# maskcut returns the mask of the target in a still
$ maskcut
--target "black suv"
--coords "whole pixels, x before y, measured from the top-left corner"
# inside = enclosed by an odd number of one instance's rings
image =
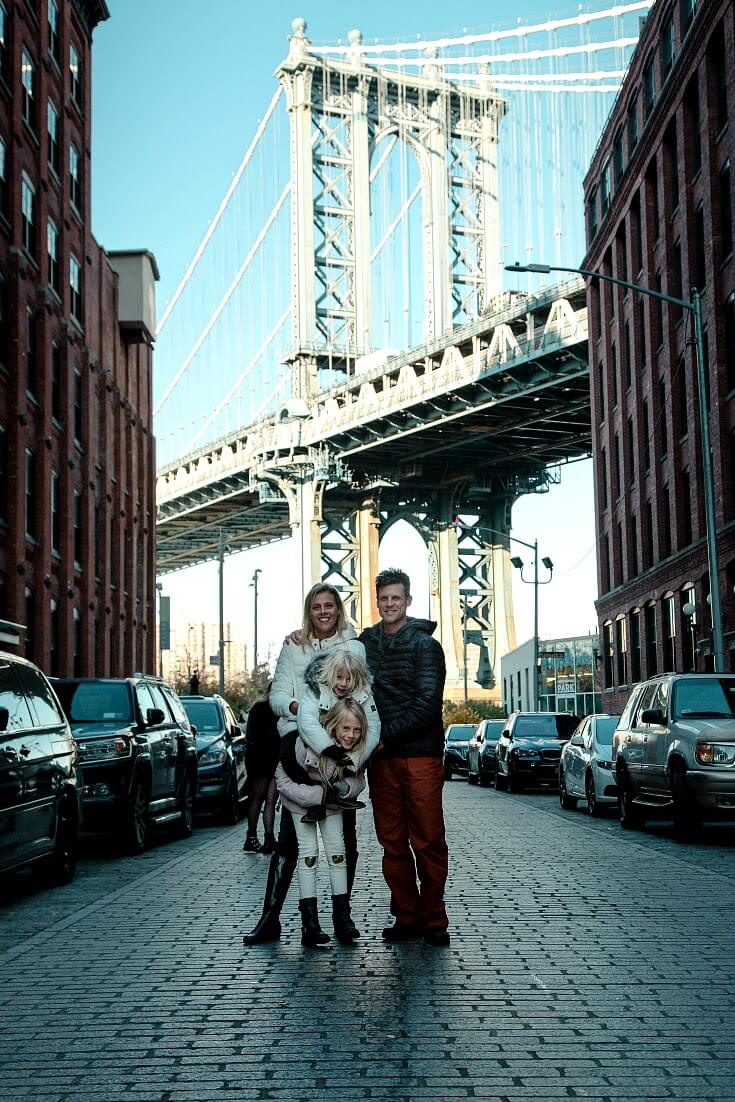
[[[496,788],[500,790],[519,791],[528,783],[552,782],[557,786],[559,765],[563,744],[570,739],[579,721],[578,717],[569,713],[557,712],[514,712],[508,719],[497,745],[496,752],[497,757]]]
[[[31,663],[14,655],[0,651],[0,872],[28,865],[51,883],[67,883],[73,878],[76,865],[77,839],[80,822],[80,801],[77,771],[77,752],[68,723],[49,683],[41,671]]]
[[[142,852],[147,845],[149,825],[172,823],[183,837],[191,834],[193,827],[193,808],[197,782],[196,734],[176,694],[166,683],[151,675],[119,679],[62,678],[53,682],[77,744],[82,774],[84,827],[121,832],[125,843],[132,852]]]
[[[197,810],[212,810],[219,814],[225,823],[233,824],[239,821],[240,807],[247,797],[247,777],[245,763],[245,737],[229,704],[220,696],[182,695],[179,699],[196,731],[196,744],[198,760]]]

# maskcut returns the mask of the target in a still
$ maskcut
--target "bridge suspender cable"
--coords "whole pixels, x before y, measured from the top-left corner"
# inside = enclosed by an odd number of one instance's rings
[[[593,42],[547,49],[529,50],[511,53],[460,56],[401,58],[385,58],[380,61],[382,66],[409,66],[418,68],[431,67],[442,67],[456,65],[471,65],[503,63],[564,57],[581,54],[588,54],[638,45],[638,37],[623,37],[603,42]],[[492,82],[492,74],[485,74],[486,80],[489,75]]]
[[[592,22],[608,18],[620,17],[638,11],[646,11],[653,7],[654,0],[638,0],[632,3],[619,5],[600,11],[585,13],[572,17],[548,21],[544,23],[488,32],[448,38],[376,45],[361,44],[360,51],[366,54],[380,54],[422,50],[429,48],[441,49],[484,42],[498,41],[502,39],[524,37],[537,33],[554,31],[568,27],[588,24]],[[316,54],[346,54],[354,48],[350,46],[321,46],[311,45],[310,52]]]
[[[259,142],[280,97],[282,90],[280,86],[274,94],[251,143],[225,194],[219,207],[196,251],[195,255],[176,289],[161,318],[156,330],[156,338],[160,335],[176,303],[180,297],[226,209],[233,194]]]
[[[286,186],[242,264],[221,301],[209,319],[202,332],[189,353],[169,383],[153,411],[154,417],[158,414],[171,393],[181,379],[206,340],[242,279],[246,271],[264,240],[270,228],[291,191],[290,181]]]

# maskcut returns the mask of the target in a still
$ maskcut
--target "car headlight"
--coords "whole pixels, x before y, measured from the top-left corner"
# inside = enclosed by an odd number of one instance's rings
[[[199,759],[199,766],[207,766],[224,764],[227,758],[225,751],[221,749],[210,749],[205,751]]]
[[[597,764],[599,768],[607,770],[612,770],[614,764],[610,761],[604,760],[598,760]]]
[[[530,749],[519,748],[515,748],[512,752],[514,756],[524,759],[539,759],[541,755],[539,751]]]
[[[735,764],[735,744],[701,743],[697,745],[695,752],[695,758],[698,763],[705,765],[726,766]]]

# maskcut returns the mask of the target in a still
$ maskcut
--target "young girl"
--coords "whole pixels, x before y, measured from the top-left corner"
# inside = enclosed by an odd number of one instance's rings
[[[306,690],[302,695],[297,718],[298,733],[304,742],[319,754],[334,746],[322,723],[323,715],[340,699],[350,698],[361,705],[367,716],[367,731],[364,758],[369,757],[377,747],[380,736],[380,721],[371,690],[369,673],[363,657],[344,647],[336,647],[326,654],[315,657],[306,668],[304,675]],[[358,759],[353,756],[353,764],[358,764]]]
[[[350,698],[336,700],[323,716],[323,735],[328,740],[327,753],[317,753],[299,737],[295,746],[295,762],[289,768],[290,776],[279,762],[276,772],[276,781],[283,805],[292,813],[298,841],[298,860],[297,869],[302,920],[302,945],[309,947],[324,945],[330,940],[319,924],[316,894],[316,873],[319,853],[317,831],[318,823],[327,860],[333,903],[334,934],[342,944],[351,944],[359,934],[353,923],[350,911],[341,806],[364,807],[355,797],[365,788],[364,766],[368,756],[367,745],[368,720],[363,707]],[[339,762],[329,752],[336,748]],[[303,770],[303,781],[294,777]]]

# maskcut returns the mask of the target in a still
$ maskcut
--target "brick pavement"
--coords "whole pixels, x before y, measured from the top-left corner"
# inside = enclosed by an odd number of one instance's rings
[[[503,1100],[593,1098],[603,1101],[662,1099],[733,1102],[735,1031],[732,918],[735,907],[735,830],[710,831],[699,845],[678,847],[665,826],[640,836],[624,834],[614,822],[561,813],[548,794],[513,796],[454,783],[445,788],[451,867],[448,902],[454,942],[442,951],[419,944],[390,947],[378,938],[388,910],[369,813],[359,815],[362,853],[353,912],[366,935],[355,949],[302,950],[298,936],[295,889],[286,905],[284,936],[277,945],[244,950],[239,936],[258,915],[268,859],[242,854],[242,827],[198,830],[190,841],[163,842],[143,858],[89,858],[74,884],[54,892],[26,893],[15,877],[9,902],[0,910],[2,1051],[0,1055],[0,1094],[4,1102],[213,1102],[389,1099],[399,1102],[472,1098]]]

